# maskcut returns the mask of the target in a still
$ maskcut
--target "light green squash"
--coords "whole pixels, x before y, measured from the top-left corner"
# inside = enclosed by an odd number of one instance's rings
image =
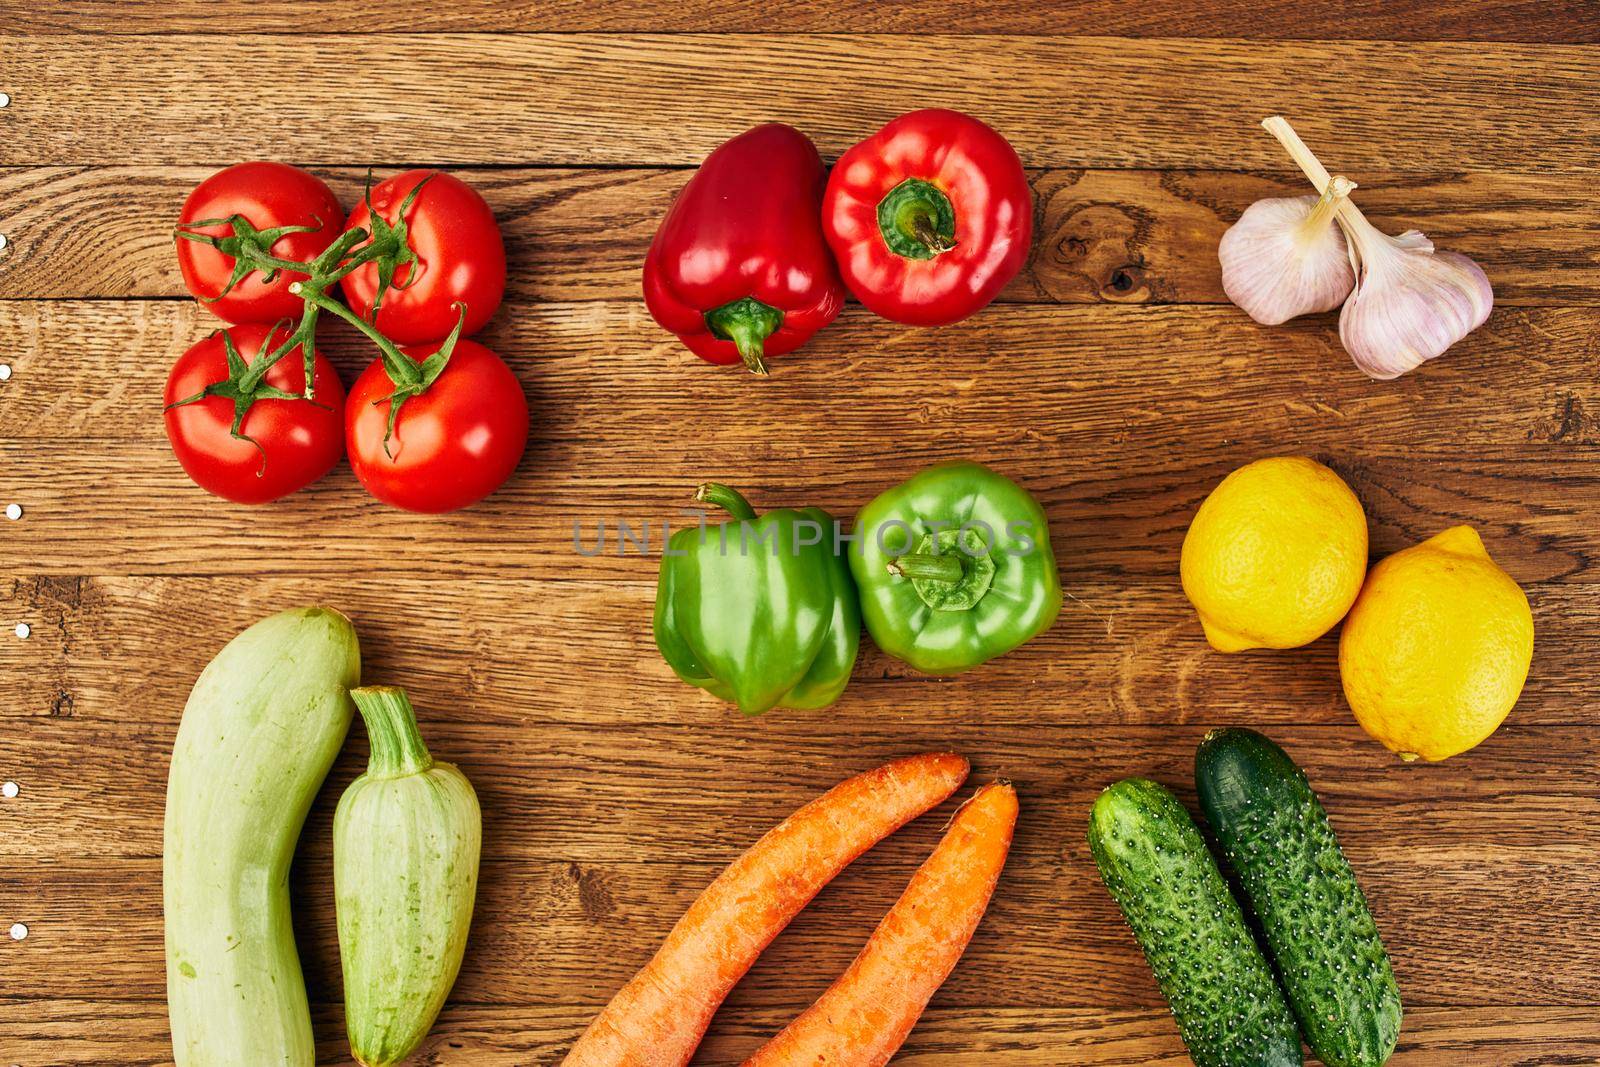
[[[474,905],[481,844],[481,814],[471,783],[451,764],[434,762],[420,736],[411,705],[402,689],[370,686],[351,693],[367,727],[371,748],[367,772],[352,783],[339,802],[334,825],[334,866],[338,932],[344,980],[348,1037],[356,1059],[367,1067],[400,1063],[422,1043],[440,1011],[461,967]]]
[[[178,1067],[313,1067],[315,1053],[306,993],[293,938],[287,880],[297,838],[314,797],[342,745],[352,717],[348,689],[359,683],[360,661],[357,637],[349,619],[329,609],[308,608],[280,613],[255,624],[232,640],[200,674],[184,710],[173,751],[166,802],[163,873],[168,1000],[174,1055]]]

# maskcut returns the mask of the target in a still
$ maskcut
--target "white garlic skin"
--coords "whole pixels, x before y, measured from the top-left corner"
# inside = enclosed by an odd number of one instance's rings
[[[1223,287],[1227,297],[1258,323],[1275,326],[1298,316],[1337,309],[1356,284],[1344,236],[1330,218],[1324,225],[1305,225],[1323,198],[1313,196],[1263,199],[1252,204],[1224,234],[1219,245]]]
[[[1391,239],[1372,230],[1380,240],[1359,239],[1357,250],[1362,261],[1359,279],[1340,316],[1340,339],[1358,368],[1376,380],[1391,380],[1438,356],[1488,319],[1493,305],[1493,290],[1484,272],[1473,260],[1457,253],[1433,251],[1432,243],[1414,230]]]

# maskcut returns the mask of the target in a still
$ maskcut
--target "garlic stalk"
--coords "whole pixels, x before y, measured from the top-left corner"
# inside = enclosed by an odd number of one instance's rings
[[[1377,380],[1391,380],[1436,357],[1487,320],[1493,305],[1493,289],[1481,268],[1465,255],[1436,251],[1431,241],[1414,229],[1392,238],[1375,228],[1352,202],[1345,198],[1338,203],[1335,218],[1344,235],[1356,284],[1340,315],[1341,342],[1361,370]],[[1319,190],[1327,190],[1334,180],[1282,117],[1264,119],[1263,126],[1275,136]]]
[[[1263,199],[1253,203],[1225,233],[1218,248],[1224,290],[1229,299],[1260,324],[1277,325],[1303,314],[1327,311],[1340,306],[1352,290],[1355,278],[1343,233],[1333,224],[1336,213],[1356,184],[1338,176],[1330,181],[1321,196]]]

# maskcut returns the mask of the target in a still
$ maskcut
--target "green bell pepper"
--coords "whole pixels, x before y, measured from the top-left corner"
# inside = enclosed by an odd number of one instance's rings
[[[929,674],[955,674],[1012,650],[1047,629],[1059,614],[1063,596],[1043,509],[1026,491],[1004,476],[971,461],[933,465],[872,501],[858,516],[849,561],[859,589],[862,616],[873,640],[886,652]]]
[[[848,682],[859,648],[860,616],[856,590],[847,565],[838,553],[834,519],[820,509],[776,509],[758,518],[745,498],[727,486],[703,484],[695,497],[727,510],[731,521],[678,530],[670,538],[661,565],[654,619],[654,636],[663,657],[681,679],[735,704],[748,716],[774,708],[815,709],[834,703]]]

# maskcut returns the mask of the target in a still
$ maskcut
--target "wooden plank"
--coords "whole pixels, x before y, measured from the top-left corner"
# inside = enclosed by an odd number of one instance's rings
[[[1272,451],[1317,454],[1346,475],[1366,503],[1379,555],[1414,542],[1455,521],[1477,524],[1523,583],[1593,578],[1592,509],[1600,494],[1590,455],[1600,403],[1592,377],[1596,311],[1585,309],[1505,310],[1446,359],[1397,383],[1370,383],[1350,366],[1326,320],[1265,331],[1231,310],[1109,307],[996,309],[934,335],[878,322],[856,308],[766,384],[703,365],[655,327],[637,304],[594,303],[510,309],[484,337],[512,357],[534,408],[534,441],[520,471],[499,495],[452,517],[417,517],[380,506],[362,494],[346,468],[270,508],[233,507],[194,488],[171,458],[151,405],[173,356],[214,324],[192,304],[0,303],[3,333],[18,338],[11,379],[0,388],[0,493],[24,505],[24,520],[5,529],[20,574],[343,572],[351,568],[506,572],[560,578],[653,575],[654,565],[636,556],[578,554],[574,526],[591,553],[600,523],[643,525],[678,522],[691,487],[708,476],[734,480],[762,503],[814,501],[844,518],[884,488],[932,460],[978,455],[1017,476],[1045,500],[1068,572],[1170,576],[1187,521],[1204,495],[1232,467]],[[428,553],[371,554],[373,539],[429,544]],[[116,522],[84,523],[76,506],[85,500]],[[365,357],[339,346],[347,371]],[[908,380],[917,382],[918,404],[903,403]],[[689,437],[661,430],[692,425]]]
[[[728,844],[749,841],[849,773],[913,752],[948,747],[973,759],[975,782],[1002,775],[1018,780],[1031,825],[1054,840],[1077,840],[1099,789],[1121,777],[1142,773],[1181,787],[1192,778],[1193,749],[1208,727],[1256,720],[1247,707],[1216,707],[1194,722],[1077,725],[1071,698],[1040,694],[1031,703],[1036,717],[1026,730],[987,722],[980,707],[926,700],[846,701],[822,715],[774,714],[750,723],[684,689],[682,712],[673,722],[577,726],[525,721],[526,743],[507,744],[508,728],[494,719],[517,710],[506,703],[480,723],[474,705],[455,705],[431,682],[415,683],[430,745],[473,777],[487,812],[518,833],[486,841],[487,855],[513,860],[560,859],[575,861],[729,859]],[[1467,758],[1406,767],[1349,721],[1333,725],[1261,724],[1301,761],[1353,839],[1398,848],[1437,843],[1529,846],[1590,838],[1600,792],[1589,769],[1600,752],[1591,728],[1528,724],[1515,717]],[[144,719],[103,722],[32,718],[7,721],[16,749],[5,772],[28,792],[9,842],[35,862],[66,863],[79,856],[150,857],[159,856],[165,770],[181,707],[142,707]],[[347,746],[324,801],[335,795],[365,764],[359,739]],[[128,789],[122,777],[136,767],[141,787]],[[324,805],[311,824],[326,826],[332,805]],[[319,849],[323,833],[313,828],[308,839]],[[69,840],[57,832],[65,824],[75,829]]]
[[[11,298],[80,296],[145,297],[186,295],[172,248],[171,232],[188,191],[217,168],[184,166],[84,168],[53,167],[0,170],[0,230],[7,234],[8,247],[0,257],[0,295]],[[460,171],[492,204],[509,248],[508,283],[512,300],[638,299],[641,261],[655,228],[687,174],[661,169],[547,169],[511,168]],[[367,168],[319,169],[348,209],[360,201]],[[1556,176],[1528,179],[1545,188],[1536,197],[1559,196]]]
[[[1156,39],[919,36],[913,50],[898,36],[746,36],[734,48],[718,35],[399,35],[380,38],[296,33],[296,36],[4,37],[10,107],[0,113],[0,164],[188,164],[267,156],[309,164],[390,162],[663,165],[696,163],[731,133],[765,119],[792,122],[814,134],[825,153],[835,154],[911,104],[953,106],[980,114],[1012,139],[1027,165],[1282,169],[1282,152],[1256,125],[1263,115],[1286,110],[1312,143],[1343,169],[1385,169],[1399,159],[1416,171],[1593,169],[1600,161],[1600,142],[1570,135],[1571,116],[1591,113],[1600,90],[1600,54],[1586,47],[1475,43],[1177,41]],[[940,78],[928,78],[929,54],[943,56]]]
[[[1189,1067],[1170,1015],[1157,1010],[1103,1012],[1056,1008],[973,1010],[943,1007],[936,998],[895,1062],[920,1067],[957,1067],[971,1063],[975,1049],[983,1054],[985,1064],[1017,1067]],[[1600,1056],[1600,1030],[1587,1009],[1539,1008],[1444,1008],[1408,1010],[1399,1048],[1389,1067],[1536,1067],[1574,1061],[1572,1056]],[[0,1024],[6,1031],[6,1054],[23,1063],[48,1063],[55,1067],[157,1067],[171,1063],[164,1006],[158,1001],[50,999],[31,1002],[0,1001]],[[449,1004],[416,1058],[422,1064],[472,1063],[475,1067],[527,1067],[556,1063],[593,1016],[589,1009],[555,1005],[504,1007]],[[696,1063],[737,1064],[790,1018],[785,1009],[728,1009],[719,1014]],[[350,1066],[338,1006],[320,1006],[315,1013],[320,1065]]]
[[[1469,804],[1426,827],[1409,814],[1376,831],[1362,831],[1377,810],[1335,812],[1348,853],[1385,936],[1408,1006],[1600,1004],[1592,975],[1593,939],[1586,932],[1600,833],[1585,825],[1600,809],[1595,797],[1586,797],[1560,827],[1563,843],[1519,847],[1499,843],[1493,806]],[[721,854],[713,861],[564,860],[533,856],[487,859],[482,870],[474,940],[455,991],[462,1004],[603,1003],[642,965],[695,896],[750,839],[725,840],[708,818],[695,830],[679,826],[686,839],[712,834]],[[941,1003],[971,1008],[1045,1006],[1117,1009],[1161,1007],[1161,999],[1134,941],[1099,881],[1082,836],[1092,789],[1062,813],[1033,800],[1025,806],[1024,831],[979,935],[941,994]],[[7,996],[110,998],[149,996],[162,976],[160,861],[97,859],[12,867],[0,877],[0,906],[30,927],[23,962],[7,980]],[[948,808],[896,836],[894,847],[852,866],[803,913],[744,981],[733,1005],[803,1007],[849,962],[935,841]],[[318,818],[293,880],[296,922],[313,999],[338,1000],[340,989],[325,820]],[[105,937],[105,901],[117,899],[116,938]],[[1442,911],[1437,898],[1446,885],[1454,904]],[[490,816],[490,838],[510,825]],[[1533,960],[1538,960],[1538,983],[1526,981]]]
[[[1051,169],[1031,171],[1040,223],[1030,263],[1000,300],[1019,303],[1224,303],[1215,248],[1225,228],[1252,202],[1266,196],[1303,195],[1310,187],[1297,175],[1256,176],[1237,172]],[[9,242],[0,259],[0,299],[184,296],[169,233],[184,198],[210,167],[104,167],[0,169],[0,225]],[[1375,224],[1388,231],[1421,228],[1441,246],[1476,257],[1494,282],[1498,307],[1600,303],[1600,214],[1593,209],[1591,173],[1569,171],[1547,174],[1492,172],[1422,176],[1380,172],[1351,174],[1363,184],[1358,199]],[[672,169],[607,170],[506,168],[462,171],[490,202],[505,234],[510,254],[509,298],[514,301],[634,300],[638,298],[640,265],[657,223],[688,175]],[[339,169],[323,172],[347,206],[359,202],[365,170]]]
[[[653,578],[657,560],[618,543],[622,521],[659,551],[664,531],[696,523],[683,512],[695,484],[708,478],[736,481],[761,507],[809,503],[843,517],[929,462],[975,456],[1018,477],[1045,505],[1066,581],[1173,579],[1186,526],[1206,494],[1231,470],[1268,452],[1268,446],[1219,442],[1211,454],[1153,459],[1148,452],[1072,448],[1041,455],[1029,442],[1008,441],[989,448],[956,438],[912,450],[835,445],[815,449],[766,443],[737,460],[714,435],[648,449],[583,447],[540,442],[505,489],[475,507],[444,517],[420,517],[384,507],[364,495],[347,468],[270,507],[229,506],[191,486],[160,441],[0,443],[0,490],[25,508],[21,522],[4,528],[17,574],[65,576],[101,572],[168,575],[367,574],[529,578]],[[1303,441],[1277,443],[1271,453],[1308,453],[1332,464],[1365,502],[1375,556],[1387,555],[1459,523],[1471,524],[1486,538],[1497,560],[1526,587],[1547,582],[1594,583],[1600,575],[1593,539],[1593,511],[1600,487],[1591,449],[1574,451],[1566,463],[1547,446],[1480,449],[1469,455],[1396,446],[1359,452],[1326,452]],[[103,522],[85,522],[75,507],[88,500]],[[602,554],[597,541],[603,523],[607,540]],[[797,469],[798,454],[815,464]]]
[[[799,353],[774,360],[771,381],[705,364],[654,323],[638,301],[505,306],[478,339],[506,357],[530,394],[536,457],[546,449],[671,455],[665,427],[694,426],[711,454],[738,455],[835,440],[902,444],[908,454],[943,445],[1028,447],[1032,453],[1179,454],[1227,445],[1355,452],[1403,443],[1409,451],[1541,445],[1554,458],[1600,442],[1600,390],[1590,373],[1600,350],[1600,308],[1503,309],[1444,357],[1395,382],[1373,382],[1359,372],[1341,347],[1333,316],[1313,316],[1275,329],[1258,326],[1233,307],[992,307],[957,325],[932,331],[888,323],[853,305]],[[190,301],[0,301],[0,334],[13,377],[0,385],[0,439],[17,448],[37,439],[165,441],[162,421],[151,414],[171,366],[186,348],[225,324]],[[348,383],[377,355],[368,342],[336,320],[324,327],[325,347]],[[597,474],[640,471],[630,465],[576,467]]]
[[[1553,862],[1573,876],[1593,877],[1592,841],[1587,862],[1572,847],[1541,855],[1535,850],[1424,849],[1403,863],[1397,851],[1363,855],[1376,872],[1361,879],[1384,928],[1408,1007],[1463,1007],[1557,998],[1572,1006],[1596,1001],[1581,942],[1571,937],[1587,919],[1586,899],[1577,890],[1551,895],[1545,885]],[[472,944],[454,993],[458,1004],[601,1004],[645,961],[717,867],[697,864],[633,865],[519,861],[484,865],[476,921],[480,935]],[[1081,868],[1040,878],[1021,868],[1008,872],[973,946],[941,993],[941,1004],[977,1009],[1002,1007],[1079,1007],[1107,1011],[1162,1008],[1161,998],[1134,942],[1084,856]],[[9,913],[29,919],[29,944],[12,949],[23,959],[7,983],[9,997],[146,997],[163,983],[159,862],[141,861],[9,872],[2,884]],[[737,1007],[801,1009],[842,969],[901,891],[920,857],[908,854],[852,868],[813,903],[753,969],[730,1004]],[[312,999],[338,1001],[340,982],[327,862],[321,859],[296,875],[296,920]],[[1447,880],[1475,894],[1474,914],[1439,921],[1427,890]],[[119,899],[116,939],[104,937],[105,900]],[[1524,968],[1531,957],[1546,965],[1538,987],[1527,987]],[[1549,900],[1538,915],[1516,904],[1530,893]],[[915,837],[925,853],[938,834],[932,825]],[[1468,973],[1462,962],[1470,952],[1487,962]],[[1494,908],[1506,917],[1485,923]]]
[[[1591,887],[1600,875],[1600,792],[1580,775],[1552,775],[1524,753],[1536,745],[1591,761],[1600,749],[1579,730],[1547,728],[1472,756],[1473,773],[1440,769],[1430,790],[1381,761],[1374,766],[1336,731],[1275,729],[1319,783],[1386,938],[1409,1005],[1600,1004],[1592,976]],[[467,746],[449,729],[434,728],[436,751],[457,755],[485,801],[487,855],[479,898],[476,941],[456,990],[466,1003],[602,1003],[651,954],[660,938],[714,874],[770,824],[747,811],[729,820],[685,802],[688,790],[650,782],[659,769],[652,733],[606,748],[613,765],[639,775],[626,797],[596,803],[606,784],[578,780],[577,768],[492,766],[502,733]],[[1083,833],[1090,803],[1103,784],[1134,770],[1155,773],[1194,803],[1186,768],[1200,730],[1126,730],[1101,742],[1095,730],[1046,731],[1024,757],[978,759],[979,778],[1032,761],[1018,781],[1025,810],[1009,867],[979,936],[941,994],[942,1003],[974,1008],[1004,1006],[1160,1007],[1159,995],[1134,944],[1096,876]],[[29,925],[28,966],[7,977],[8,996],[140,997],[161,972],[159,861],[101,855],[13,865],[0,879],[0,904]],[[852,867],[803,914],[741,986],[734,1004],[802,1007],[847,963],[935,841],[952,801]],[[330,805],[335,787],[308,825],[293,887],[313,996],[336,1000],[338,986],[328,853]],[[828,783],[770,784],[779,817]],[[776,758],[770,741],[696,740],[720,760],[735,750]],[[824,759],[827,779],[876,759],[863,753]],[[161,817],[130,796],[125,810],[158,831]],[[118,938],[104,937],[104,904],[116,894]],[[51,812],[30,807],[25,821],[51,825]],[[98,757],[97,742],[79,729],[83,754]],[[562,746],[603,750],[567,734]],[[1532,960],[1538,960],[1539,982],[1524,981]],[[515,798],[538,794],[542,812]],[[572,786],[538,785],[542,773]],[[127,765],[147,762],[135,746]],[[1446,885],[1453,905],[1437,906]],[[699,776],[683,767],[685,786]],[[794,751],[809,768],[812,753]]]
[[[380,29],[710,28],[878,30],[896,36],[375,36],[364,4],[281,34],[302,0],[250,6],[223,0],[199,36],[2,38],[12,107],[0,112],[1,296],[0,501],[28,509],[4,530],[12,580],[0,584],[0,775],[23,789],[0,803],[8,858],[0,872],[0,923],[29,922],[26,941],[1,940],[0,1065],[167,1063],[160,954],[160,787],[180,706],[197,669],[227,636],[271,609],[317,598],[350,609],[366,638],[368,676],[412,686],[431,742],[479,783],[489,831],[477,934],[456,998],[422,1059],[443,1064],[551,1063],[717,869],[771,824],[844,774],[905,751],[949,745],[1022,786],[1025,824],[990,918],[901,1060],[912,1064],[1186,1063],[1146,968],[1094,875],[1082,828],[1100,786],[1138,772],[1187,789],[1194,744],[1208,725],[1251,722],[1283,741],[1322,791],[1390,942],[1411,1013],[1397,1065],[1552,1064],[1600,1059],[1592,890],[1600,881],[1600,792],[1589,660],[1600,630],[1596,575],[1600,225],[1589,191],[1600,148],[1573,123],[1600,102],[1594,49],[1440,44],[920,37],[927,28],[1231,36],[1597,38],[1586,12],[1482,0],[1401,10],[1360,0],[1334,12],[1273,0],[1176,12],[1171,4],[983,7],[951,15],[951,0],[913,0],[844,16],[836,0],[757,12],[744,0],[623,13],[609,0],[398,13]],[[507,492],[461,516],[419,520],[365,501],[346,470],[280,507],[241,510],[198,494],[167,456],[154,404],[170,361],[212,324],[190,304],[164,299],[179,292],[165,229],[185,190],[212,166],[259,154],[318,164],[468,163],[504,221],[512,249],[512,300],[486,338],[513,358],[536,410],[532,455]],[[844,514],[924,462],[969,453],[1016,472],[1047,504],[1072,599],[1058,627],[1024,650],[956,680],[923,679],[869,648],[847,697],[826,713],[744,720],[670,677],[648,637],[655,559],[575,551],[572,520],[665,518],[701,476],[737,477],[762,503],[818,501]],[[813,131],[830,156],[912,101],[968,107],[1011,134],[1033,169],[1041,240],[1003,307],[937,335],[876,322],[856,309],[765,385],[704,368],[657,331],[636,303],[638,259],[685,168],[741,125],[776,116]],[[1473,522],[1533,597],[1540,651],[1520,708],[1480,750],[1438,766],[1401,767],[1352,722],[1340,696],[1332,639],[1295,653],[1224,657],[1205,649],[1174,576],[1181,532],[1206,489],[1240,461],[1288,450],[1331,460],[1364,498],[1379,556],[1456,521]],[[1216,237],[1250,200],[1300,186],[1255,120],[1284,108],[1386,226],[1414,225],[1483,261],[1500,289],[1496,318],[1449,358],[1397,384],[1370,384],[1350,369],[1327,319],[1262,331],[1229,308],[1113,306],[1217,303]],[[700,1059],[735,1063],[842,968],[932,844],[953,801],[862,859],[782,938],[736,994]],[[325,1062],[344,1063],[328,871],[332,801],[363,760],[358,727],[310,821],[293,883]],[[49,31],[58,11],[12,12],[0,1],[0,26]],[[114,15],[125,30],[173,13],[158,0]],[[72,0],[83,29],[107,24],[104,0]],[[348,374],[366,354],[338,335],[329,347]],[[925,47],[951,56],[941,79],[928,79]],[[360,169],[331,173],[348,200]]]
[[[101,0],[35,5],[5,0],[0,13],[13,32],[139,34],[177,32],[205,34],[339,32],[370,34],[430,31],[487,32],[834,32],[920,34],[940,28],[967,34],[1023,34],[1274,39],[1466,40],[1575,43],[1600,41],[1600,33],[1582,0],[1552,0],[1531,4],[1521,0],[1424,0],[1399,7],[1379,0],[1355,0],[1336,9],[1309,6],[1298,0],[1213,0],[1201,10],[1184,0],[1155,0],[1134,6],[1112,0],[1036,3],[905,0],[890,4],[862,5],[841,0],[801,0],[778,7],[749,0],[691,0],[685,3],[643,4],[606,0],[469,0],[396,9],[370,0],[331,6],[307,0],[229,1],[208,3],[203,11],[174,0],[140,0],[132,17],[128,4]]]
[[[511,731],[557,729],[625,730],[637,725],[732,720],[731,709],[679,683],[661,659],[650,636],[655,564],[635,581],[505,581],[341,576],[184,579],[162,578],[14,579],[0,586],[0,675],[7,679],[0,721],[45,717],[108,726],[173,720],[200,669],[233,634],[275,610],[321,602],[347,612],[360,628],[366,677],[375,681],[401,679],[441,718],[456,708],[471,721]],[[1062,620],[1025,648],[953,679],[922,676],[865,641],[850,689],[825,718],[836,729],[886,716],[936,732],[950,719],[970,715],[997,729],[1027,728],[1047,705],[1051,721],[1073,725],[1204,724],[1229,715],[1260,724],[1322,724],[1348,729],[1353,721],[1340,691],[1336,634],[1295,652],[1225,656],[1209,650],[1176,579],[1130,582],[1072,572]],[[1600,597],[1590,584],[1530,587],[1539,644],[1530,679],[1509,727],[1592,723],[1592,649],[1600,645]],[[558,655],[536,654],[533,635],[567,634]],[[496,634],[520,635],[509,656],[496,652]],[[774,711],[771,718],[804,725],[818,716]],[[17,621],[31,626],[26,642],[10,636]],[[424,656],[414,637],[428,634]]]

